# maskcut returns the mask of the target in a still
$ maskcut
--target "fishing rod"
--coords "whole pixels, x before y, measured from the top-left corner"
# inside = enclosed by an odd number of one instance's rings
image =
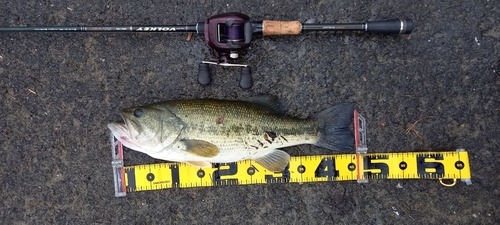
[[[216,15],[209,18],[204,22],[199,22],[193,25],[172,25],[150,26],[60,26],[34,27],[0,27],[0,32],[168,32],[191,32],[204,35],[206,44],[216,51],[218,57],[203,61],[199,64],[198,73],[198,82],[207,86],[212,80],[209,68],[210,64],[221,66],[232,66],[241,67],[240,86],[244,89],[252,88],[253,83],[250,66],[243,64],[238,64],[237,60],[239,56],[239,52],[249,47],[254,35],[270,36],[273,35],[297,35],[303,32],[312,31],[358,31],[388,34],[410,34],[413,28],[413,21],[410,19],[401,20],[397,19],[359,23],[304,24],[297,21],[275,21],[271,20],[255,21],[250,21],[250,17],[241,13],[232,12]]]

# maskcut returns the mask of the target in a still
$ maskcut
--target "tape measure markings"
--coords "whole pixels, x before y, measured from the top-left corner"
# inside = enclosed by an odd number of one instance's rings
[[[470,175],[467,152],[435,152],[431,153],[418,152],[414,153],[383,153],[326,155],[292,157],[289,166],[282,173],[275,173],[267,171],[260,165],[250,160],[233,163],[227,163],[213,164],[212,168],[198,168],[182,163],[165,163],[131,166],[124,167],[124,178],[127,192],[173,188],[201,187],[231,185],[240,185],[274,183],[299,183],[337,181],[351,181],[360,179],[437,179],[441,178],[450,179],[469,179]]]

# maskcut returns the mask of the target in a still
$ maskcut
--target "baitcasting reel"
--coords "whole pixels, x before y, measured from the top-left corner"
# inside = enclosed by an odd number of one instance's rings
[[[210,17],[203,25],[203,27],[200,31],[200,22],[198,25],[197,33],[204,33],[206,44],[218,53],[218,58],[212,58],[208,61],[203,61],[199,64],[198,79],[199,83],[207,85],[211,82],[209,64],[224,66],[234,66],[241,67],[240,87],[247,89],[252,87],[253,83],[251,75],[251,69],[247,65],[241,64],[237,64],[236,60],[239,56],[239,51],[243,50],[249,47],[252,39],[252,35],[254,31],[254,27],[250,21],[249,17],[240,13],[227,13]]]

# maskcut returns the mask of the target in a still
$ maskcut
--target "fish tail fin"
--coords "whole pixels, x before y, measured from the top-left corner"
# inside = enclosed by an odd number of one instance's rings
[[[315,118],[318,124],[318,129],[319,137],[317,142],[315,145],[329,149],[334,150],[341,152],[346,152],[354,150],[354,145],[355,141],[353,133],[351,132],[349,128],[353,121],[354,111],[354,104],[350,103],[343,103],[331,107],[317,114]]]

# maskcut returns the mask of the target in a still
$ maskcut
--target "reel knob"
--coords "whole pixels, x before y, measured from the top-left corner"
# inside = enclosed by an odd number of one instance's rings
[[[204,63],[200,63],[199,65],[198,76],[198,81],[200,84],[207,85],[211,83],[212,79],[210,75],[209,65]]]
[[[252,87],[253,85],[253,80],[251,75],[251,71],[250,67],[242,67],[241,70],[240,87],[244,89],[248,89]]]

